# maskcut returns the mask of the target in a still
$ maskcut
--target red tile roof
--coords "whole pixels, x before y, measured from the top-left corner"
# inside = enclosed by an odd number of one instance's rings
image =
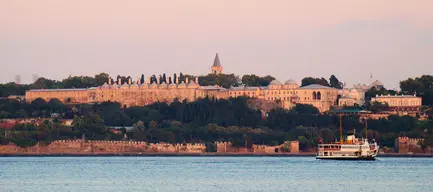
[[[7,129],[12,129],[14,127],[15,123],[0,123],[0,128]]]

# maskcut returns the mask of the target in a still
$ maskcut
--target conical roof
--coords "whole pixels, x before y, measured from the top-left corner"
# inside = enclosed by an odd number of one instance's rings
[[[221,66],[218,54],[217,52],[216,54],[213,65],[211,66],[213,67],[217,67]]]

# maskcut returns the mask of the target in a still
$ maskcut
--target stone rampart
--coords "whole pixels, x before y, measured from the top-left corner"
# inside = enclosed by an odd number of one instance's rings
[[[297,141],[286,141],[286,142],[280,145],[275,146],[263,145],[259,145],[253,144],[251,148],[252,149],[250,149],[243,147],[237,147],[233,146],[231,142],[216,142],[217,152],[220,153],[243,153],[247,152],[260,153],[272,154],[285,153],[299,153],[299,142]]]
[[[165,143],[150,143],[138,141],[107,141],[91,140],[87,141],[77,140],[57,140],[45,146],[43,144],[39,143],[32,147],[22,148],[12,144],[4,145],[0,145],[0,154],[28,153],[43,154],[89,154],[112,153],[144,153],[148,152],[157,153],[202,153],[206,151],[206,146],[202,143],[173,144]]]
[[[264,153],[269,153],[273,154],[282,153],[289,153],[287,152],[294,153],[299,153],[299,142],[297,141],[286,141],[286,142],[280,145],[275,146],[263,145],[258,145],[252,144],[253,152]]]
[[[399,153],[407,153],[411,152],[416,153],[422,153],[423,151],[419,143],[423,141],[423,139],[421,138],[414,138],[402,137],[398,137],[396,140],[395,145],[396,151]]]

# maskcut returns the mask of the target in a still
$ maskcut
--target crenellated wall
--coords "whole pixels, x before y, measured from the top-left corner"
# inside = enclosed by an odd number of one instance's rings
[[[423,141],[425,139],[419,138],[414,138],[402,137],[398,137],[395,142],[395,147],[397,152],[400,153],[407,153],[411,152],[415,153],[419,153],[423,152],[419,143]]]
[[[244,153],[249,152],[248,148],[243,147],[239,147],[233,146],[231,142],[216,142],[217,152],[218,153]]]
[[[299,142],[297,141],[286,141],[286,142],[280,145],[275,146],[263,145],[259,145],[253,144],[250,150],[244,147],[234,147],[231,142],[216,142],[217,150],[217,152],[222,153],[232,153],[243,152],[264,153],[270,154],[285,153],[299,153]]]
[[[168,144],[170,143],[150,143],[138,141],[111,141],[91,140],[87,141],[77,140],[58,140],[46,145],[39,143],[34,146],[25,148],[18,147],[14,144],[0,145],[0,154],[101,154],[136,153],[181,153],[200,154],[206,152],[206,147],[204,143]],[[216,142],[217,153],[249,153],[247,152],[272,154],[283,153],[299,153],[299,141],[288,141],[283,144],[278,146],[258,145],[253,144],[251,148],[233,146],[231,142]]]
[[[4,145],[0,145],[0,154],[26,153],[47,154],[77,154],[122,153],[144,153],[148,152],[157,153],[202,153],[206,151],[206,146],[202,143],[175,144],[161,143],[152,143],[132,141],[100,141],[96,140],[92,141],[72,140],[57,140],[46,146],[43,146],[39,143],[32,147],[21,148],[13,144]]]

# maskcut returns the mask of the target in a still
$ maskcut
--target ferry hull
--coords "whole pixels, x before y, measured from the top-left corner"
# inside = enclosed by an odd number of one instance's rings
[[[376,157],[371,156],[363,157],[365,156],[361,157],[331,157],[327,156],[329,157],[316,157],[316,159],[327,160],[359,160],[368,161],[372,161],[376,160]]]

